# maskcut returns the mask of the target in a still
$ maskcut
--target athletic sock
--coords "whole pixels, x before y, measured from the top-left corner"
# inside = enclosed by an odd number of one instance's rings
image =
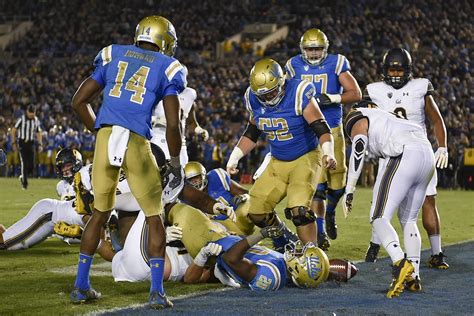
[[[161,294],[164,294],[163,281],[164,270],[165,260],[164,258],[150,258],[151,278],[151,285],[150,292],[157,291]]]
[[[90,282],[89,275],[91,264],[92,264],[93,256],[91,256],[80,253],[79,258],[77,274],[75,284],[74,286],[82,290],[86,290],[90,289]]]

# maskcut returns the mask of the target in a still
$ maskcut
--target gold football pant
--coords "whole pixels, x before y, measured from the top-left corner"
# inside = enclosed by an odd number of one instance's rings
[[[323,167],[319,177],[318,176],[317,184],[319,184],[327,182],[329,188],[333,190],[338,190],[344,188],[346,184],[346,179],[347,169],[346,164],[345,145],[345,141],[342,124],[338,126],[331,129],[332,134],[334,139],[334,152],[337,165],[335,170],[329,170]],[[321,148],[319,145],[317,149],[321,153]]]
[[[159,169],[152,153],[149,141],[137,134],[130,132],[130,136],[122,168],[123,169],[132,193],[146,216],[152,216],[161,214],[162,210],[162,203],[161,196],[162,190],[161,179]],[[97,210],[104,212],[112,210],[115,204],[116,192],[120,172],[120,168],[115,166],[110,165],[108,155],[108,141],[112,131],[112,127],[102,127],[97,134],[92,174],[92,183],[94,194],[94,205]]]
[[[288,197],[287,208],[291,208],[301,206],[310,207],[315,188],[316,180],[320,170],[321,162],[320,152],[314,150],[292,161],[281,161],[272,157],[268,165],[263,173],[256,181],[250,191],[250,200],[249,213],[259,215],[271,213],[275,207],[284,197]]]
[[[188,205],[180,203],[176,203],[167,214],[167,222],[173,225],[181,227],[183,232],[182,240],[181,240],[189,254],[194,258],[198,253],[207,243],[221,239],[229,234],[222,226],[212,221],[203,213],[199,210]]]

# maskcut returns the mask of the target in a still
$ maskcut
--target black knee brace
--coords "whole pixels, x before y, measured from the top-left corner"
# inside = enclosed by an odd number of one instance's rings
[[[306,225],[315,222],[316,218],[315,214],[313,211],[306,207],[300,206],[301,207],[297,207],[298,214],[294,216],[291,208],[286,208],[285,211],[285,217],[290,220],[292,220],[293,224],[297,227]]]
[[[258,214],[250,214],[248,215],[250,219],[254,224],[260,228],[261,228],[274,225],[277,218],[275,212],[271,212],[273,213],[257,215]]]

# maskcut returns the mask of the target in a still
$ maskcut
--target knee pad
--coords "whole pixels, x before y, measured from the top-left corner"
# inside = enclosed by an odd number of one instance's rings
[[[300,206],[301,207],[297,207],[297,215],[294,215],[291,208],[286,208],[285,211],[285,217],[290,220],[292,220],[293,224],[297,227],[306,225],[315,222],[316,218],[315,214],[313,211],[306,207]]]
[[[317,189],[315,193],[314,192],[313,200],[326,200],[327,196],[326,196],[327,194],[326,193],[328,189],[327,186],[327,182],[325,182],[317,185]]]
[[[261,228],[274,225],[275,222],[277,218],[275,212],[271,212],[273,213],[263,214],[250,214],[248,215],[251,220],[254,224],[260,228]]]

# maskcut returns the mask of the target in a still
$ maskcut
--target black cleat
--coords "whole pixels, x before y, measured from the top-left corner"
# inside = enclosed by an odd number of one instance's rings
[[[432,255],[429,260],[428,265],[431,268],[440,269],[444,270],[449,268],[449,266],[446,262],[444,258],[448,257],[446,256],[441,252],[440,253],[436,255]]]
[[[325,217],[326,229],[327,234],[330,239],[335,240],[337,237],[337,231],[336,216],[335,214],[331,214],[331,215],[326,213]]]
[[[372,242],[370,242],[369,247],[366,253],[365,262],[371,262],[373,263],[377,261],[377,257],[380,249],[380,245]]]
[[[167,298],[166,294],[161,294],[157,291],[152,291],[154,292],[150,292],[149,301],[149,307],[153,309],[158,309],[171,308],[173,307],[173,303]]]
[[[317,235],[317,239],[318,247],[324,251],[327,251],[329,248],[331,244],[328,236],[325,231]]]
[[[101,296],[101,293],[91,288],[87,290],[82,290],[78,288],[74,288],[70,295],[70,299],[73,304],[76,304],[85,303],[98,300]]]
[[[421,292],[422,289],[420,280],[418,276],[417,275],[414,279],[412,276],[409,276],[407,279],[406,283],[405,281],[405,289],[412,292]]]

